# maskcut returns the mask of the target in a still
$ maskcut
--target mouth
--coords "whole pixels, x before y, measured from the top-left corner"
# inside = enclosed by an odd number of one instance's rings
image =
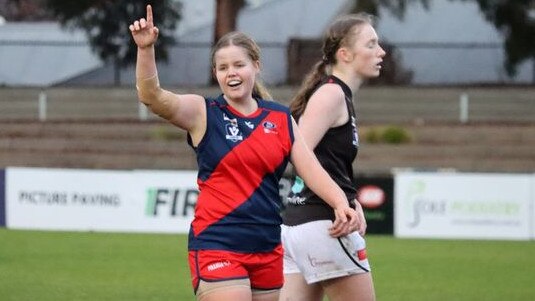
[[[232,80],[228,82],[227,85],[232,88],[235,88],[241,85],[242,83],[242,81],[238,80]]]
[[[382,61],[380,62],[378,62],[375,66],[376,69],[378,70],[382,69]]]

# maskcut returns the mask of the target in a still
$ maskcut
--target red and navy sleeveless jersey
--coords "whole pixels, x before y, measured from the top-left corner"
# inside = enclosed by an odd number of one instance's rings
[[[244,116],[230,106],[222,95],[215,99],[206,98],[207,126],[206,131],[198,146],[194,148],[197,154],[199,194],[195,210],[195,215],[190,228],[188,247],[191,250],[210,249],[225,250],[237,252],[271,252],[280,242],[280,226],[281,222],[280,211],[282,204],[279,194],[279,181],[283,174],[288,163],[293,140],[292,122],[288,108],[273,101],[257,100],[258,110],[250,115]],[[192,145],[189,136],[187,141]]]

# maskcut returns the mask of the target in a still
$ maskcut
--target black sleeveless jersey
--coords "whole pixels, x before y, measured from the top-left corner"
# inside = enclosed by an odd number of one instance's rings
[[[351,207],[355,207],[354,201],[356,196],[356,188],[354,183],[352,163],[357,156],[358,148],[358,135],[356,121],[356,116],[352,100],[352,93],[349,87],[345,83],[335,76],[329,76],[317,86],[316,90],[322,85],[328,83],[334,83],[340,85],[345,95],[345,101],[349,115],[349,119],[345,124],[328,130],[315,148],[314,152],[322,166],[345,193]],[[334,211],[331,207],[308,188],[298,176],[295,176],[295,170],[292,182],[293,185],[287,198],[286,207],[282,213],[284,224],[292,226],[316,220],[335,220]],[[296,115],[296,120],[300,117]]]

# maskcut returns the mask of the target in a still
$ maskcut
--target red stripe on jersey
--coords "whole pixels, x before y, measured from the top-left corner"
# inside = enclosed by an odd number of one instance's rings
[[[259,123],[254,131],[243,141],[235,147],[221,160],[208,179],[203,182],[198,180],[200,193],[197,201],[195,218],[192,224],[193,232],[196,236],[212,224],[223,218],[245,202],[258,188],[266,175],[274,172],[277,167],[285,160],[291,149],[291,141],[287,115],[283,112],[272,111]],[[263,123],[269,122],[266,129]],[[274,129],[271,125],[275,125]]]

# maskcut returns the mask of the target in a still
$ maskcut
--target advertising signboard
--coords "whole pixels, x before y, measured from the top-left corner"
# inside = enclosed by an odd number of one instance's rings
[[[530,238],[530,226],[531,180],[528,175],[501,174],[453,173],[400,173],[395,175],[395,235],[399,237],[444,238],[504,239],[521,240]]]
[[[193,214],[193,207],[197,199],[196,172],[190,171],[171,172],[131,171],[114,171],[67,169],[10,168],[6,169],[6,196],[7,228],[31,229],[101,231],[170,232],[187,233]]]
[[[357,189],[357,198],[363,207],[367,224],[367,233],[372,234],[393,234],[394,213],[393,212],[394,186],[392,177],[356,177]]]
[[[5,205],[5,170],[1,169],[0,170],[0,227],[5,227],[6,225]]]

